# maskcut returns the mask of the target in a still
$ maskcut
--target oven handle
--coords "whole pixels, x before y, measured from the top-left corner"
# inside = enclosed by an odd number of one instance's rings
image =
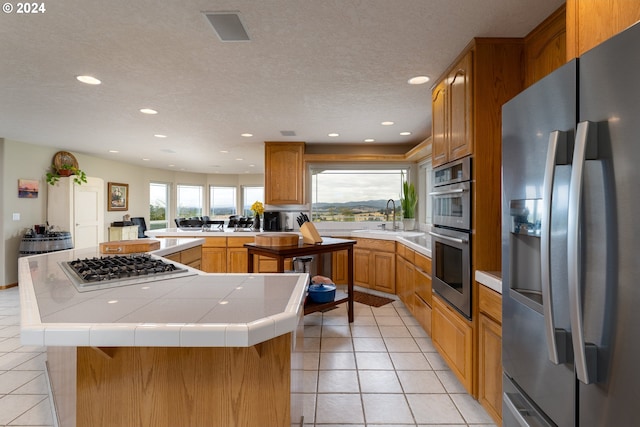
[[[468,239],[463,239],[447,236],[430,231],[429,230],[429,234],[434,237],[454,242],[460,244],[468,244]]]
[[[469,191],[468,189],[463,188],[460,188],[456,189],[442,191],[430,192],[429,195],[435,196],[452,194],[456,194],[463,193]]]

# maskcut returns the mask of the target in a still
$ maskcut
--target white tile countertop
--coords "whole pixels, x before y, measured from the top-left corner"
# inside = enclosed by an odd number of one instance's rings
[[[494,271],[490,272],[477,270],[475,273],[475,280],[479,283],[501,294],[502,294],[502,280],[500,271]]]
[[[52,346],[164,346],[187,347],[247,347],[295,330],[300,317],[308,278],[308,274],[213,274],[191,269],[193,274],[181,277],[83,292],[78,292],[62,268],[60,262],[99,256],[98,249],[68,250],[19,258],[19,286],[21,305],[21,336],[23,345]],[[203,243],[200,239],[161,239],[162,247],[151,255],[166,255]]]

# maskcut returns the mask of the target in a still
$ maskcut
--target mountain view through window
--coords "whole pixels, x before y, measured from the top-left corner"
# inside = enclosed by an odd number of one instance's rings
[[[386,221],[386,207],[389,199],[394,201],[396,208],[396,219],[400,218],[401,211],[400,202],[403,180],[408,174],[408,169],[373,169],[369,170],[329,169],[311,168],[312,184],[312,218],[313,222],[332,221],[350,222],[371,221]],[[389,213],[392,213],[392,205],[389,201]]]

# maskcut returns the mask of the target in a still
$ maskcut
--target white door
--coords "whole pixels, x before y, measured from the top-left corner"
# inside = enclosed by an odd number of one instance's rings
[[[93,180],[89,178],[86,184],[73,186],[74,190],[74,248],[78,249],[98,246],[98,244],[104,241],[104,216],[103,183],[102,179]]]

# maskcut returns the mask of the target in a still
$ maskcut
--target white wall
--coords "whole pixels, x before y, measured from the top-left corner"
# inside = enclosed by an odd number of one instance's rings
[[[20,242],[27,229],[46,222],[47,208],[47,186],[45,176],[54,156],[60,149],[7,140],[0,139],[0,163],[3,167],[2,174],[3,184],[0,188],[0,208],[3,213],[3,219],[0,231],[4,243],[0,248],[0,255],[4,261],[0,269],[0,277],[4,278],[0,286],[17,283],[17,263]],[[185,184],[202,185],[205,189],[204,207],[208,206],[208,185],[243,185],[260,186],[264,185],[264,176],[260,174],[227,175],[186,173],[152,168],[144,168],[123,163],[116,160],[107,160],[74,152],[80,168],[89,176],[103,178],[105,185],[105,196],[108,182],[125,183],[129,185],[129,211],[105,212],[105,239],[108,239],[108,226],[114,221],[122,220],[123,215],[128,214],[133,217],[143,216],[149,224],[149,182],[164,182],[172,185],[170,220],[175,219],[175,184]],[[37,199],[18,199],[17,184],[19,178],[40,180],[40,190]],[[20,213],[20,221],[12,221],[12,213]]]

